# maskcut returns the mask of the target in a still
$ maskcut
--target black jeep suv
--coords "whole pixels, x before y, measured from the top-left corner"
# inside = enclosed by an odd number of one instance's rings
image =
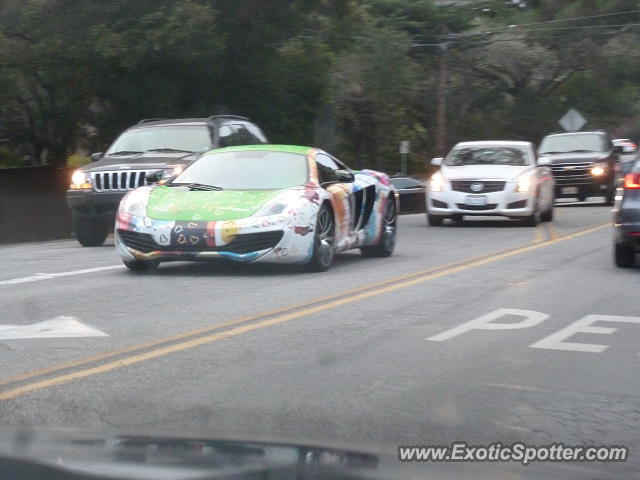
[[[190,119],[146,119],[123,132],[111,145],[105,153],[95,153],[90,157],[95,162],[73,172],[70,188],[67,192],[67,202],[72,211],[73,230],[79,243],[84,246],[100,246],[113,227],[115,216],[121,198],[130,190],[150,183],[147,174],[163,170],[163,175],[166,179],[179,171],[206,151],[227,146],[268,143],[260,128],[244,117],[229,115]]]
[[[613,205],[617,183],[620,172],[620,164],[618,155],[622,152],[622,147],[615,147],[605,131],[581,131],[579,132],[550,134],[543,138],[538,150],[540,156],[545,156],[551,158],[551,168],[556,181],[556,198],[573,197],[583,202],[588,196],[604,196],[608,205]]]

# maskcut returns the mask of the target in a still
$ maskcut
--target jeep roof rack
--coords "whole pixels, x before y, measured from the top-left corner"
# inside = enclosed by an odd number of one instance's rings
[[[235,115],[213,115],[208,117],[208,120],[213,121],[213,120],[222,119],[234,119],[238,120],[249,121],[249,118],[243,116]]]
[[[155,118],[151,118],[143,119],[138,122],[138,125],[146,123],[158,121],[167,120],[167,118],[163,117],[159,117]]]
[[[584,133],[608,133],[606,130],[598,128],[594,128],[592,129],[583,129],[576,131],[557,131],[551,132],[543,136],[554,135],[563,134]]]

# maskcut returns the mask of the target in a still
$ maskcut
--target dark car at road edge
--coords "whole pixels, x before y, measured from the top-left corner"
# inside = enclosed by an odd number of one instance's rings
[[[634,266],[636,254],[640,253],[640,161],[637,161],[632,169],[632,171],[626,174],[620,187],[620,191],[614,209],[614,260],[617,266],[623,268],[629,268]]]

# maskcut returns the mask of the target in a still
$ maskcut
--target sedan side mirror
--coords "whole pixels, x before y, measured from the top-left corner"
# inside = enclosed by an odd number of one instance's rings
[[[99,152],[97,153],[92,153],[90,156],[90,158],[92,162],[96,162],[100,160],[103,156],[103,152]]]
[[[340,169],[335,171],[337,178],[338,182],[343,183],[352,183],[355,181],[355,177],[353,173],[348,170]]]
[[[551,159],[548,157],[539,157],[537,160],[537,165],[540,166],[546,166],[551,165]]]
[[[436,157],[431,160],[431,165],[436,166],[441,166],[443,161],[443,158],[441,157]]]

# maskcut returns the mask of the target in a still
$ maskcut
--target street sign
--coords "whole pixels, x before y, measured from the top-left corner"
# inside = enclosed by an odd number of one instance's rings
[[[588,121],[576,110],[572,108],[566,112],[566,113],[558,122],[562,128],[566,131],[571,132],[579,131]]]
[[[399,153],[403,154],[407,154],[410,153],[410,142],[407,140],[402,140],[404,141],[400,141],[399,148]]]

